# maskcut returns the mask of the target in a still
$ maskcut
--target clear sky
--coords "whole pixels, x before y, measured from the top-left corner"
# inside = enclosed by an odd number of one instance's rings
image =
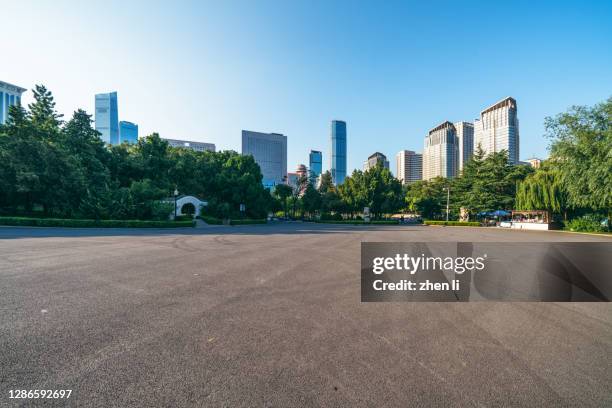
[[[2,27],[0,79],[29,89],[42,82],[55,94],[58,110],[68,116],[78,107],[93,113],[94,93],[118,91],[120,119],[138,123],[141,136],[156,131],[163,137],[212,142],[220,149],[241,150],[241,129],[282,133],[288,136],[288,170],[293,171],[298,163],[307,163],[310,148],[324,151],[324,170],[329,167],[329,120],[342,119],[348,123],[348,169],[360,168],[368,155],[378,150],[388,156],[394,171],[396,153],[403,149],[421,151],[427,130],[444,121],[474,120],[483,108],[509,95],[517,99],[521,138],[520,159],[547,155],[547,141],[543,137],[543,119],[576,104],[591,105],[612,96],[612,1],[585,2],[495,1],[414,2],[404,1],[212,1],[174,2],[100,1],[52,1],[0,0]],[[32,93],[28,92],[23,101],[30,103]]]

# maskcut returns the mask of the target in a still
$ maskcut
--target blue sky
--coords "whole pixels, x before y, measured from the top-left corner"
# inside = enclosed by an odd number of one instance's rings
[[[573,104],[591,105],[612,96],[612,2],[532,2],[287,1],[101,2],[0,0],[4,16],[0,80],[29,88],[41,82],[55,93],[58,110],[68,116],[79,107],[93,113],[94,93],[118,91],[120,119],[138,123],[141,135],[157,131],[164,137],[214,142],[218,149],[240,150],[241,129],[282,133],[288,136],[288,170],[293,171],[298,163],[307,163],[310,148],[324,151],[324,170],[329,166],[329,120],[342,119],[348,123],[348,169],[360,168],[369,154],[379,150],[388,156],[393,171],[395,154],[402,149],[421,151],[427,130],[444,121],[474,120],[483,108],[509,95],[518,100],[521,140],[520,157],[547,156],[547,140],[543,138],[543,118],[563,111]],[[32,100],[29,92],[24,102]]]

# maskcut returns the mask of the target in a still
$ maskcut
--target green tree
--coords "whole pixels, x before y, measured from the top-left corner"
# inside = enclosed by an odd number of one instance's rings
[[[312,183],[308,183],[305,190],[304,194],[302,198],[303,203],[303,207],[310,217],[312,218],[317,211],[321,209],[322,200],[321,195],[314,187]]]
[[[283,184],[279,184],[274,188],[274,193],[279,200],[282,204],[284,209],[284,216],[287,217],[288,209],[288,201],[287,203],[288,198],[292,196],[293,190],[289,185]]]
[[[608,217],[612,216],[612,97],[606,101],[592,107],[576,106],[566,112],[551,118],[546,118],[545,125],[547,137],[551,140],[551,163],[557,170],[563,186],[567,193],[568,204],[575,208],[586,208],[607,213]]]
[[[559,173],[546,162],[545,162],[540,169],[526,177],[523,181],[519,182],[517,186],[516,199],[516,208],[520,210],[546,210],[552,213],[563,213],[565,218],[567,218],[567,194],[562,183]]]

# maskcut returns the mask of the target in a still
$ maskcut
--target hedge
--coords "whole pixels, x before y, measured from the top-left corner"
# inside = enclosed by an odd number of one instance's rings
[[[267,223],[267,219],[232,219],[230,223],[232,224],[230,225],[246,225],[261,224],[265,224]]]
[[[196,224],[192,221],[156,221],[134,220],[104,220],[82,219],[68,219],[46,218],[12,217],[0,217],[0,225],[13,226],[27,226],[50,227],[63,227],[86,228],[90,227],[101,228],[165,228],[188,227],[192,227]]]
[[[360,225],[369,225],[367,224],[376,225],[398,225],[400,221],[394,220],[371,220],[370,222],[366,222],[363,220],[315,220],[314,222],[318,223],[333,224],[337,224]]]
[[[199,218],[203,220],[205,222],[210,225],[222,225],[223,223],[224,222],[220,219],[215,217],[204,215],[200,215],[200,217]]]
[[[469,226],[478,227],[482,225],[478,222],[472,222],[450,221],[443,221],[428,220],[424,221],[425,226],[426,225],[433,225],[454,226]]]

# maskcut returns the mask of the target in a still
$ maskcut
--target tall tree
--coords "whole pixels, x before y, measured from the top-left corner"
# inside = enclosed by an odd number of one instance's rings
[[[62,122],[61,119],[64,116],[56,112],[55,107],[56,103],[52,94],[44,85],[36,85],[33,90],[34,102],[28,105],[33,125],[45,131],[49,132],[47,136],[51,137],[55,136],[54,132],[57,132]]]
[[[550,162],[558,169],[561,180],[567,192],[569,204],[573,207],[582,207],[605,212],[612,217],[612,97],[606,101],[592,107],[576,106],[564,113],[552,118],[546,118],[545,125],[547,135],[551,142],[551,153]]]

